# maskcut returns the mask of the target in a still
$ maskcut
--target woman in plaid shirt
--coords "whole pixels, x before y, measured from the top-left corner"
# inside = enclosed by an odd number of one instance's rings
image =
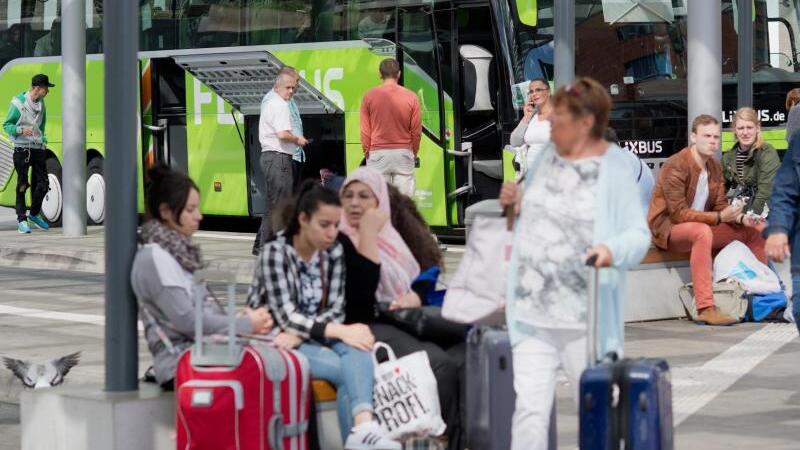
[[[340,202],[337,194],[312,181],[307,181],[299,190],[292,215],[285,230],[278,233],[275,239],[265,245],[257,260],[254,276],[248,295],[248,303],[253,306],[266,306],[274,318],[275,325],[279,332],[273,340],[276,346],[287,349],[295,349],[306,356],[310,363],[312,377],[329,381],[337,387],[337,409],[341,432],[347,450],[370,449],[400,450],[400,444],[388,438],[373,417],[373,362],[371,352],[375,340],[368,326],[361,324],[344,325],[344,291],[345,271],[342,245],[336,240],[341,212]]]

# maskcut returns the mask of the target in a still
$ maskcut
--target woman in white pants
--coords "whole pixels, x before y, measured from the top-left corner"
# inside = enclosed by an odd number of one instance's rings
[[[550,413],[554,398],[556,373],[560,367],[565,371],[577,400],[578,382],[586,364],[586,317],[590,271],[584,263],[592,255],[597,255],[596,267],[600,268],[599,346],[601,353],[615,352],[621,356],[623,344],[622,296],[626,268],[641,261],[649,246],[650,236],[632,169],[616,146],[603,139],[612,100],[602,86],[592,79],[580,78],[556,92],[553,99],[554,110],[551,118],[553,145],[546,147],[532,159],[522,187],[510,182],[503,186],[500,199],[502,206],[514,206],[518,218],[515,230],[512,260],[508,277],[507,322],[513,348],[514,386],[517,397],[512,427],[512,450],[546,450]]]

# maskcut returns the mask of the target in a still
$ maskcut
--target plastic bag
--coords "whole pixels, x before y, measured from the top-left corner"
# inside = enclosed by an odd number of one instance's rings
[[[504,323],[504,309],[506,298],[506,280],[511,254],[512,233],[508,228],[508,220],[503,217],[477,216],[467,239],[467,248],[455,273],[449,283],[442,309],[442,316],[449,320],[460,323],[484,324],[489,325]]]
[[[714,261],[714,282],[726,279],[734,279],[740,282],[748,292],[755,294],[765,294],[781,292],[781,285],[777,274],[757,259],[746,245],[739,241],[733,241],[720,251]]]

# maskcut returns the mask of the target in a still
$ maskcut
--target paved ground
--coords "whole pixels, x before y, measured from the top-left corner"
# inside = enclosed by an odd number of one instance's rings
[[[800,346],[795,329],[790,325],[743,324],[725,328],[701,327],[682,320],[628,324],[626,328],[626,351],[628,356],[666,357],[672,367],[677,449],[795,449],[800,415],[800,382],[797,375]],[[103,383],[103,278],[97,266],[52,257],[54,247],[63,252],[85,252],[102,261],[102,236],[97,228],[89,238],[73,239],[58,238],[57,230],[23,237],[16,235],[13,211],[0,209],[0,252],[9,248],[21,249],[17,260],[0,264],[29,266],[0,268],[0,355],[38,360],[60,356],[78,350],[83,352],[81,363],[68,375],[68,384]],[[223,263],[234,259],[234,268],[247,276],[242,281],[248,281],[252,258],[248,254],[251,235],[241,234],[202,232],[199,240],[207,256]],[[21,387],[4,368],[0,368],[0,450],[19,449],[19,411],[17,404]],[[558,393],[559,444],[561,448],[575,449],[577,422],[574,403],[565,383],[560,383]],[[451,247],[447,253],[447,268],[452,271],[461,255],[460,247]],[[140,345],[140,372],[149,365],[149,355],[144,345]],[[42,270],[41,265],[62,270]],[[246,290],[243,284],[239,290],[240,296]]]
[[[800,422],[800,397],[796,373],[800,349],[795,330],[789,325],[746,324],[727,328],[705,328],[680,320],[629,324],[626,329],[628,356],[666,357],[673,367],[674,402],[677,425],[677,449],[796,449],[797,426]],[[55,357],[78,350],[83,352],[81,363],[68,375],[68,382],[72,384],[103,383],[103,279],[99,275],[64,272],[7,269],[0,269],[0,283],[4,288],[0,295],[0,355],[37,360]],[[16,404],[21,387],[4,369],[0,377],[0,450],[17,449],[19,440],[19,411]],[[559,387],[559,437],[561,448],[574,448],[576,442],[574,405],[567,386],[563,383]],[[140,370],[149,365],[149,356],[143,344],[140,348]]]

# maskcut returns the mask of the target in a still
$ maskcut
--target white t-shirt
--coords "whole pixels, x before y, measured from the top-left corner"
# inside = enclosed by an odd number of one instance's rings
[[[699,211],[705,211],[705,207],[708,200],[709,195],[708,178],[708,174],[706,170],[703,170],[699,177],[694,199],[692,204],[691,209]]]
[[[297,145],[289,141],[284,141],[278,138],[277,133],[283,131],[287,131],[291,132],[292,128],[291,123],[291,115],[288,102],[278,95],[273,95],[268,99],[265,97],[261,104],[259,124],[259,140],[262,148],[262,152],[269,151],[273,151],[293,155]]]
[[[528,147],[527,154],[529,163],[534,155],[538,154],[550,141],[551,129],[551,124],[549,120],[539,120],[538,114],[534,114],[529,123],[524,136],[524,142]]]

